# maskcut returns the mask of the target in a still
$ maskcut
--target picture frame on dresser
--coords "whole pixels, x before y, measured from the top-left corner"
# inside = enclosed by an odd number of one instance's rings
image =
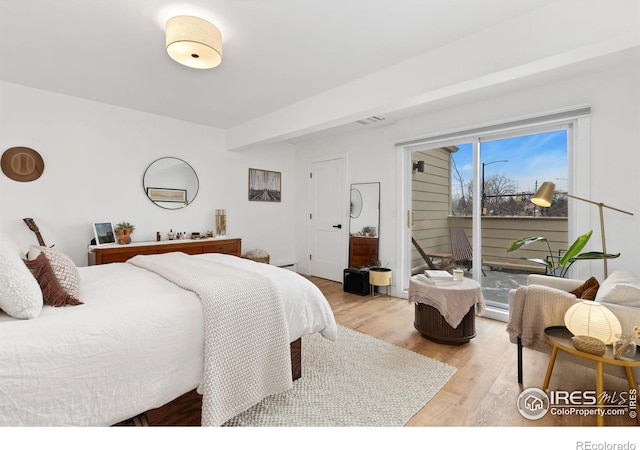
[[[113,224],[110,222],[105,221],[101,222],[93,222],[93,229],[96,245],[107,245],[116,243],[116,235],[114,231]]]

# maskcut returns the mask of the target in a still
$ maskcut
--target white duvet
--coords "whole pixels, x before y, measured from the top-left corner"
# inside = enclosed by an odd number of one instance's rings
[[[127,263],[80,267],[81,287],[78,297],[86,304],[62,308],[44,307],[39,318],[31,320],[13,319],[0,311],[0,426],[111,425],[162,405],[197,387],[201,381],[203,368],[203,329],[202,306],[199,297],[146,270]],[[320,333],[331,340],[336,339],[336,322],[327,301],[316,286],[296,273],[264,264],[220,254],[204,254],[193,257],[209,259],[268,276],[280,287],[284,303],[290,342],[306,334]]]

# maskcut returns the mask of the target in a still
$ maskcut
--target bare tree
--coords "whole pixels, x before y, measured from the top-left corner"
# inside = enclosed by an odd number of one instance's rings
[[[485,207],[490,210],[500,207],[502,203],[509,200],[511,196],[516,195],[515,184],[511,179],[499,174],[494,174],[485,180],[484,187],[485,203]],[[493,214],[496,214],[495,210]]]
[[[557,196],[549,208],[536,207],[529,201],[534,194],[533,192],[517,192],[514,180],[503,175],[494,174],[484,180],[484,205],[489,215],[500,216],[512,216],[539,215],[553,217],[567,217],[568,212],[567,203],[567,198],[561,195]],[[451,199],[451,214],[455,216],[472,216],[473,197],[472,192],[472,182],[464,178],[457,167],[455,159],[451,157],[452,173],[452,183],[460,184],[459,193]]]
[[[451,161],[454,172],[453,177],[460,185],[460,197],[458,198],[452,199],[452,215],[469,215],[470,213],[469,209],[472,201],[468,201],[465,192],[465,181],[458,168],[455,160],[452,156]]]
[[[535,194],[531,192],[517,192],[515,181],[504,175],[494,174],[484,180],[485,207],[490,215],[497,216],[522,216],[534,214],[533,204],[528,201]],[[472,216],[473,197],[471,180],[466,180],[460,172],[453,157],[452,160],[452,183],[459,184],[459,194],[451,198],[451,214],[455,216]],[[536,214],[553,217],[567,217],[567,199],[561,195],[556,197],[550,208],[542,208],[536,207]]]

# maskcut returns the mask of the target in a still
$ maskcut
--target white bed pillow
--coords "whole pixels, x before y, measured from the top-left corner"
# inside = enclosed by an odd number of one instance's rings
[[[43,297],[38,283],[25,264],[22,259],[22,254],[17,244],[4,234],[0,233],[0,309],[12,317],[20,319],[33,319],[39,316],[43,306]]]
[[[618,304],[622,305],[640,307],[640,279],[630,272],[622,270],[617,270],[607,277],[599,288],[595,300],[596,302]]]
[[[77,268],[73,261],[66,255],[59,251],[49,247],[32,245],[28,253],[28,259],[31,261],[36,260],[39,255],[43,253],[49,262],[58,281],[64,290],[71,296],[77,296],[80,288],[80,276]]]

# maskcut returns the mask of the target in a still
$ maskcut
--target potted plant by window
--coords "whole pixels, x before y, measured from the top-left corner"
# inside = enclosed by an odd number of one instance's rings
[[[582,260],[596,260],[606,258],[611,259],[619,257],[621,253],[613,254],[607,254],[595,251],[590,252],[580,253],[589,240],[592,234],[592,229],[590,231],[578,237],[564,255],[557,257],[553,255],[550,245],[546,238],[539,236],[533,236],[521,238],[511,242],[506,251],[511,252],[519,249],[527,245],[537,242],[546,242],[549,252],[547,259],[531,258],[521,258],[545,266],[547,275],[561,277],[566,277],[568,270],[574,262]]]
[[[376,266],[374,266],[369,268],[370,276],[370,284],[377,286],[387,286],[391,285],[392,281],[392,270],[386,267],[381,267],[380,261],[376,261]]]
[[[128,222],[124,221],[117,224],[115,230],[118,235],[118,244],[131,244],[131,235],[135,228],[136,227]]]

